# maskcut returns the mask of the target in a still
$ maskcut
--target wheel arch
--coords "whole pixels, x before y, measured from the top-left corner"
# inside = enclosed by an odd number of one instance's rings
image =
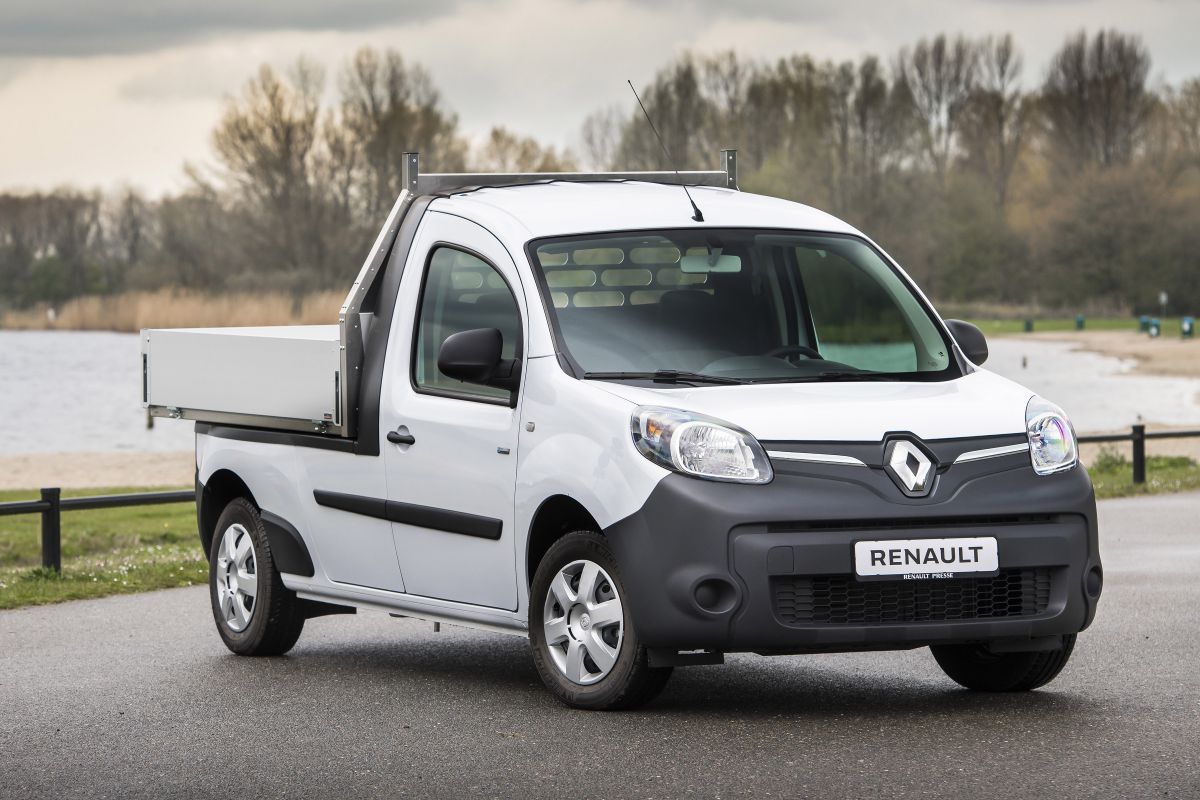
[[[211,550],[212,542],[217,522],[222,512],[231,501],[240,497],[245,498],[257,508],[259,506],[247,484],[236,473],[229,469],[223,468],[216,471],[202,484],[197,476],[197,521],[200,538],[207,558]]]
[[[538,564],[553,544],[564,535],[579,530],[590,530],[602,535],[603,531],[592,514],[577,500],[565,494],[555,494],[542,501],[532,519],[526,544],[525,577],[526,589],[530,586]]]

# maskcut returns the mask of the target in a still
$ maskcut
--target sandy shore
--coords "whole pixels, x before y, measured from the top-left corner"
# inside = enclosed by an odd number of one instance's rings
[[[1148,336],[1134,331],[1081,331],[1077,332],[1051,332],[1013,335],[1004,338],[1016,340],[1034,340],[1068,342],[1076,345],[1076,349],[1137,362],[1134,371],[1142,374],[1200,378],[1200,339],[1185,340],[1177,337],[1152,339]]]
[[[107,487],[186,487],[194,484],[194,455],[191,451],[158,453],[65,453],[0,455],[0,490],[58,487],[68,489]]]

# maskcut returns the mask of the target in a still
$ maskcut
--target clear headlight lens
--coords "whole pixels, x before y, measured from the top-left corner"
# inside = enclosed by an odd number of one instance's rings
[[[1026,415],[1027,434],[1030,446],[1032,466],[1038,475],[1047,475],[1070,469],[1078,463],[1078,452],[1075,432],[1067,416],[1060,408],[1035,395],[1027,404]]]
[[[695,413],[660,407],[638,407],[631,418],[631,431],[635,446],[646,457],[663,467],[690,475],[714,480],[761,484],[772,481],[773,473],[770,462],[762,448],[752,435],[734,425]]]

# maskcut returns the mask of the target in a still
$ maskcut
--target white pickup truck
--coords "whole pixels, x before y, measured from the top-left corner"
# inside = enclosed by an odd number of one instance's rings
[[[588,708],[633,707],[655,696],[675,666],[720,663],[727,652],[782,654],[930,647],[945,673],[965,687],[990,691],[1029,690],[1054,679],[1094,616],[1102,586],[1094,497],[1065,414],[1027,389],[979,368],[988,350],[978,329],[941,318],[895,262],[852,226],[810,207],[737,191],[734,152],[725,150],[722,171],[675,174],[420,175],[415,153],[406,157],[405,187],[350,291],[337,326],[144,331],[144,401],[153,414],[195,420],[199,534],[210,560],[212,609],[222,638],[236,654],[271,655],[290,650],[310,616],[366,609],[526,636],[544,683],[567,704]]]

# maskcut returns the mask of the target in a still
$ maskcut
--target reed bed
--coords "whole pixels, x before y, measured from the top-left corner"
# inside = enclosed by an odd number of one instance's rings
[[[334,324],[346,294],[335,291],[316,292],[298,297],[280,293],[248,293],[214,294],[177,290],[127,292],[115,295],[82,297],[69,301],[52,313],[48,306],[0,312],[0,328],[24,330],[94,330],[136,332],[144,328],[211,327],[311,324]]]

